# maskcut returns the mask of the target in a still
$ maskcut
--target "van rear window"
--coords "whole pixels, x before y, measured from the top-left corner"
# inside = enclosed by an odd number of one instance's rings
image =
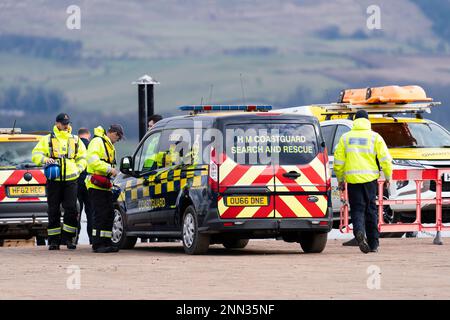
[[[252,123],[251,125],[247,124],[235,124],[227,126],[226,139],[226,152],[228,157],[233,159],[236,163],[251,165],[257,164],[264,165],[270,164],[291,165],[306,164],[313,160],[318,152],[318,146],[316,132],[312,124],[298,124],[293,123],[281,124],[276,123],[268,124]]]

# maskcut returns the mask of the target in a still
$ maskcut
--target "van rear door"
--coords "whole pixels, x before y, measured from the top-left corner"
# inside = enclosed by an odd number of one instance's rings
[[[321,140],[316,126],[312,123],[290,122],[292,123],[281,123],[272,125],[273,130],[272,135],[280,137],[274,142],[277,146],[279,152],[273,153],[275,176],[275,201],[274,216],[277,218],[322,218],[326,216],[328,205],[327,181],[329,177],[327,159],[325,152],[325,148],[321,145]]]
[[[263,146],[265,145],[258,142],[261,135],[267,136],[270,131],[270,123],[253,123],[227,124],[223,131],[225,144],[223,149],[221,162],[219,165],[219,191],[218,206],[219,214],[222,219],[243,219],[274,218],[274,197],[275,185],[274,176],[275,172],[272,163],[271,156]]]

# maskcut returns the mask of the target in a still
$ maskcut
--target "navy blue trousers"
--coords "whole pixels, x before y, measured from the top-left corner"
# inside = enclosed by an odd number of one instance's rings
[[[350,209],[350,213],[352,221],[354,235],[358,232],[362,232],[366,235],[368,243],[371,249],[376,249],[379,245],[378,216],[376,201],[378,186],[377,179],[371,182],[358,184],[347,184]]]

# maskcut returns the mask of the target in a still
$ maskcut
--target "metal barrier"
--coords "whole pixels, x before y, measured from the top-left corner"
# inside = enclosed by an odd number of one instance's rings
[[[383,198],[383,187],[385,179],[378,179],[378,198],[377,202],[378,210],[378,226],[379,232],[398,232],[431,231],[436,231],[436,236],[433,242],[435,244],[443,244],[441,238],[441,231],[450,231],[450,226],[445,226],[442,221],[442,205],[450,205],[450,198],[442,198],[442,179],[444,174],[450,175],[450,168],[445,169],[413,169],[409,170],[397,169],[393,171],[391,182],[399,180],[414,180],[416,184],[416,198],[393,200]],[[393,204],[416,204],[416,218],[414,222],[410,223],[384,223],[383,210],[383,206]],[[349,225],[349,210],[347,186],[345,190],[340,192],[340,196],[342,204],[340,211],[340,228],[341,233],[349,233],[353,230]],[[435,212],[436,223],[432,226],[424,226],[422,223],[422,213],[421,206],[427,204],[434,204],[436,209]],[[428,180],[436,182],[436,190],[434,199],[422,199],[421,191],[423,182]]]

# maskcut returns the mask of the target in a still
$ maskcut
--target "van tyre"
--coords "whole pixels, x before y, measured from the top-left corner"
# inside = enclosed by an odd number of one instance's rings
[[[199,233],[198,226],[198,219],[193,206],[188,206],[185,211],[183,216],[182,233],[182,238],[183,246],[185,253],[192,255],[196,255],[203,254],[207,252],[210,244],[210,236],[206,234]]]
[[[305,253],[319,253],[323,251],[326,245],[327,241],[327,235],[329,234],[322,232],[302,232],[299,237],[299,241],[300,245]]]
[[[228,249],[242,249],[246,247],[249,242],[249,239],[233,239],[231,240],[226,240],[223,242],[223,246]]]
[[[131,236],[127,236],[126,215],[120,207],[114,207],[114,219],[112,233],[112,239],[113,246],[117,247],[121,249],[133,249],[137,241],[137,237]]]

